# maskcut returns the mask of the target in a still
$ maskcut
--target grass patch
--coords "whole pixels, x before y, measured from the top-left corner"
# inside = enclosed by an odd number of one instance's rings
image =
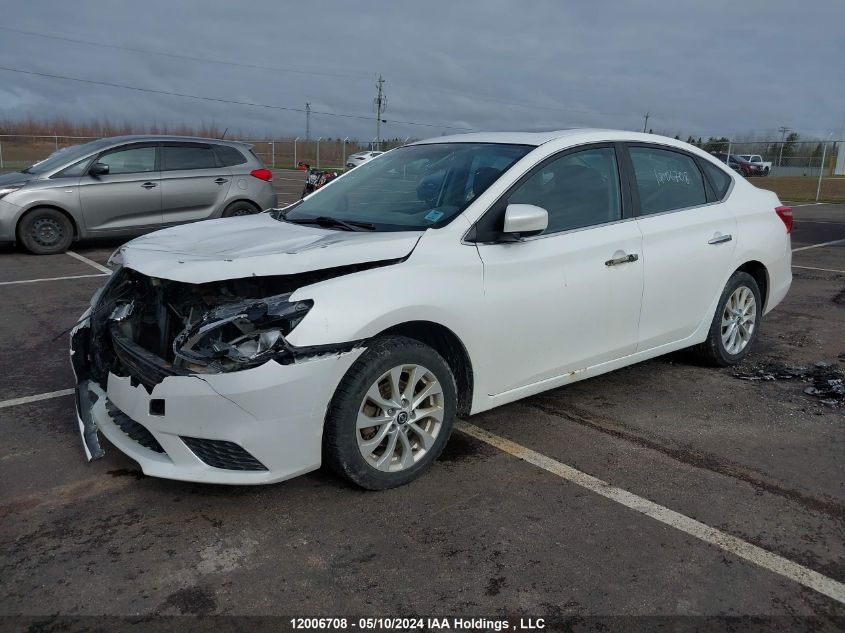
[[[818,182],[818,177],[782,177],[771,176],[748,179],[752,184],[759,188],[775,192],[781,200],[792,201],[815,201]],[[819,202],[845,202],[845,177],[829,177],[823,178],[819,198]]]

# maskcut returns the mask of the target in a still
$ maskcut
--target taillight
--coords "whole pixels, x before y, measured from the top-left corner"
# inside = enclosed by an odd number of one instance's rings
[[[775,208],[777,214],[786,226],[787,235],[791,233],[793,222],[793,208],[786,206],[780,206]]]
[[[260,169],[256,169],[250,172],[252,176],[265,181],[272,181],[272,172],[268,169],[262,168]]]

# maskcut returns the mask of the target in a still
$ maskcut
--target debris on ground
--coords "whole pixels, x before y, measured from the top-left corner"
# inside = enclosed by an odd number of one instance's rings
[[[818,362],[811,366],[792,365],[780,363],[768,363],[757,366],[747,371],[737,371],[732,375],[740,380],[754,381],[798,380],[814,383],[804,389],[804,393],[820,398],[821,403],[830,406],[845,402],[845,374],[835,364],[824,362]]]

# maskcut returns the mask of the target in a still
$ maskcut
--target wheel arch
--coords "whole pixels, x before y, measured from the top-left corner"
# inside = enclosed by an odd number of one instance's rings
[[[737,268],[735,272],[744,272],[752,276],[756,281],[760,291],[762,302],[762,310],[764,310],[768,300],[769,284],[769,275],[768,270],[764,264],[756,260],[749,260]]]
[[[259,204],[254,200],[248,197],[244,196],[238,196],[231,199],[227,199],[220,210],[219,215],[221,218],[227,209],[234,204],[241,202],[245,202],[251,205],[256,209],[256,213],[260,213],[262,210]]]
[[[457,411],[458,415],[468,415],[471,410],[474,386],[474,373],[470,357],[465,346],[459,337],[450,329],[440,324],[430,321],[419,320],[404,322],[390,327],[378,333],[374,338],[386,335],[399,335],[414,339],[435,349],[446,361],[453,373],[458,387],[458,396]]]
[[[55,210],[63,214],[69,221],[73,229],[73,239],[78,240],[81,236],[79,225],[73,215],[65,209],[55,204],[47,203],[37,203],[30,206],[21,212],[16,221],[14,234],[16,241],[20,241],[20,227],[25,217],[38,209],[42,209],[47,208]]]

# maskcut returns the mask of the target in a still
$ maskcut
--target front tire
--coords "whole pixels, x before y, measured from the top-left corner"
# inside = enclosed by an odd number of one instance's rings
[[[742,361],[749,352],[757,336],[762,316],[762,301],[759,287],[755,279],[747,273],[737,271],[731,277],[721,295],[706,341],[694,349],[705,362],[723,367],[734,365]]]
[[[456,413],[457,389],[454,377],[447,363],[435,350],[413,339],[399,336],[389,336],[374,340],[366,352],[354,363],[340,383],[329,406],[325,425],[323,446],[324,460],[335,472],[366,489],[381,490],[403,485],[421,476],[441,453],[451,433]]]
[[[26,250],[37,255],[45,255],[61,253],[69,248],[73,240],[74,230],[72,222],[65,214],[56,209],[44,207],[30,210],[21,220],[18,227],[18,238]]]

